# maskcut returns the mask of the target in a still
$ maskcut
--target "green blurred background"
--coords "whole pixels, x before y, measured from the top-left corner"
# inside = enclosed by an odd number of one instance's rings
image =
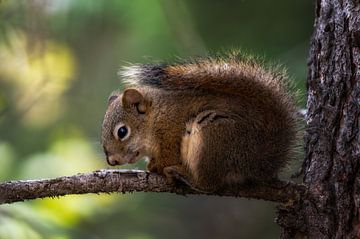
[[[268,61],[280,63],[286,66],[300,93],[299,105],[304,105],[305,99],[306,61],[313,20],[313,3],[309,0],[281,0],[277,1],[243,0],[238,1],[174,0],[26,0],[0,0],[0,180],[29,179],[63,176],[107,167],[99,142],[101,123],[107,103],[107,97],[113,90],[122,89],[116,74],[119,66],[134,63],[183,58],[236,48],[265,57]],[[57,239],[76,238],[123,238],[127,239],[186,238],[279,238],[279,227],[274,223],[275,213],[275,204],[261,201],[241,199],[198,196],[185,197],[167,194],[137,193],[122,195],[83,195],[33,201],[0,206],[0,238],[30,239],[45,238]],[[141,162],[133,167],[143,169],[145,165]]]

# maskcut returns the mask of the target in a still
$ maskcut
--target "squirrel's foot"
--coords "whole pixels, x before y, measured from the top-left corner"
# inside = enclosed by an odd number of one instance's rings
[[[164,168],[164,173],[168,181],[168,183],[175,184],[176,188],[175,191],[177,194],[186,195],[185,191],[184,190],[184,186],[186,186],[192,190],[196,191],[200,193],[210,193],[207,191],[205,191],[198,188],[191,184],[187,177],[180,173],[178,167],[179,166],[171,166]]]
[[[164,175],[166,176],[167,180],[168,183],[171,184],[175,185],[175,193],[186,196],[186,194],[184,186],[186,186],[190,188],[193,188],[191,184],[184,174],[181,173],[181,166],[173,165],[175,166],[169,166],[164,168],[163,171]]]

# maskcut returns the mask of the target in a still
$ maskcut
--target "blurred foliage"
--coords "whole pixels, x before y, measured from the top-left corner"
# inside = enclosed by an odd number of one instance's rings
[[[228,49],[237,48],[262,56],[271,61],[285,65],[301,94],[299,102],[304,107],[305,99],[306,60],[308,44],[312,29],[313,7],[312,1],[295,0],[263,1],[258,0],[224,1],[186,0],[75,0],[32,0],[22,1],[0,0],[0,180],[29,179],[67,175],[108,167],[104,162],[99,141],[101,122],[106,106],[107,97],[111,91],[121,88],[116,75],[119,66],[131,62],[144,62],[175,59],[179,57],[197,56]],[[22,238],[26,239],[49,238],[57,239],[76,238],[120,238],[135,239],[170,238],[278,238],[279,229],[273,222],[274,206],[266,202],[227,198],[201,197],[182,197],[174,195],[137,193],[132,195],[95,195],[69,196],[58,199],[46,199],[0,206],[0,239]],[[144,161],[133,166],[144,169]]]

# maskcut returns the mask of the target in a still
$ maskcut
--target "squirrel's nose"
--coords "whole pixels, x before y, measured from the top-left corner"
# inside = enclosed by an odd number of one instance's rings
[[[114,166],[119,165],[119,163],[114,157],[110,156],[106,158],[107,162],[110,166]]]
[[[105,148],[107,147],[103,146],[104,154],[105,152],[107,162],[110,166],[114,166],[119,164],[119,163],[113,155],[115,155],[111,153]]]

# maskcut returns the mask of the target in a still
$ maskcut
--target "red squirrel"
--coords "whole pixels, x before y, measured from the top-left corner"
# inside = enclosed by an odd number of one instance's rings
[[[209,58],[174,64],[153,64],[135,65],[122,69],[121,74],[126,89],[121,93],[115,93],[109,97],[108,108],[105,115],[102,128],[102,143],[109,165],[119,165],[136,162],[144,156],[150,158],[147,167],[149,171],[164,175],[170,180],[176,177],[182,177],[196,188],[207,191],[214,191],[232,183],[241,183],[247,180],[270,180],[276,178],[280,170],[287,164],[292,152],[296,138],[296,109],[293,97],[286,88],[288,81],[285,72],[275,68],[266,67],[252,59],[232,56],[225,58]]]

